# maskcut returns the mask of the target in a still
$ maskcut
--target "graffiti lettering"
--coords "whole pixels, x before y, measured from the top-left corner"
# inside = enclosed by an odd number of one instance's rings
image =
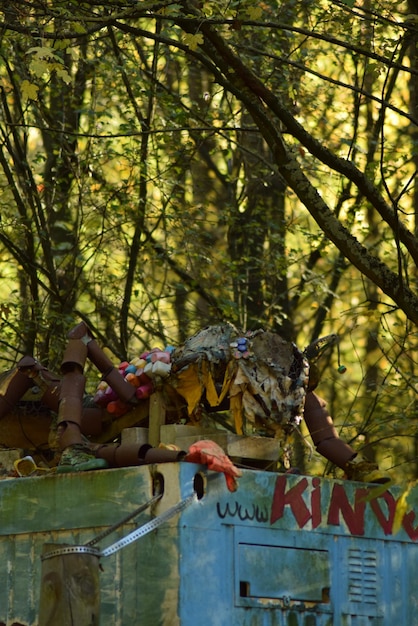
[[[386,518],[382,510],[380,500],[378,498],[371,500],[370,504],[373,511],[386,536],[392,534],[392,530],[395,517],[397,501],[395,499],[389,491],[386,491],[381,497],[385,502],[387,506],[388,510],[388,515]]]
[[[285,506],[289,505],[296,520],[301,529],[310,520],[312,520],[312,527],[315,528],[321,523],[321,504],[320,483],[320,479],[313,479],[312,483],[313,487],[311,495],[310,508],[305,502],[302,496],[308,485],[308,481],[305,477],[293,487],[286,491],[286,477],[282,475],[283,480],[277,480],[274,493],[270,519],[270,523],[272,524],[283,516]]]
[[[353,508],[349,503],[347,495],[343,485],[339,484],[335,484],[332,491],[332,495],[328,515],[328,523],[331,525],[340,525],[340,512],[351,534],[360,535],[364,535],[364,514],[366,506],[366,500],[365,498],[368,493],[368,489],[358,489],[355,493],[355,500]]]
[[[413,527],[412,525],[415,519],[415,512],[413,511],[408,511],[410,512],[406,513],[403,519],[403,523],[402,524],[409,537],[414,541],[418,540],[418,529],[417,527]]]
[[[230,507],[229,503],[226,503],[224,510],[222,510],[219,501],[217,504],[217,511],[218,515],[221,519],[225,519],[227,516],[232,518],[237,517],[242,521],[248,520],[252,521],[255,520],[260,523],[264,523],[268,521],[268,516],[267,512],[262,512],[257,505],[252,505],[252,510],[250,513],[247,508],[242,507],[239,503],[235,502],[235,508]]]
[[[237,503],[217,504],[218,516],[223,519],[228,517],[237,518],[242,521],[255,521],[263,524],[268,522],[272,525],[289,513],[300,530],[310,523],[310,528],[314,529],[321,525],[330,526],[340,526],[344,524],[351,535],[361,536],[365,535],[366,512],[371,511],[385,535],[393,535],[398,501],[388,490],[375,493],[368,487],[359,487],[352,492],[346,489],[344,484],[336,482],[331,485],[330,490],[321,488],[322,483],[319,478],[309,479],[303,476],[295,483],[290,483],[286,475],[279,475],[276,480],[271,504],[270,517],[255,504],[250,507]],[[410,510],[403,515],[402,526],[411,541],[418,541],[418,525],[414,511]]]
[[[349,502],[348,496],[343,484],[337,483],[333,485],[328,503],[321,502],[320,479],[312,479],[312,490],[307,492],[309,483],[307,478],[303,478],[295,485],[286,490],[287,477],[283,475],[277,477],[272,505],[270,521],[271,525],[284,515],[285,507],[289,507],[295,520],[301,529],[311,520],[312,528],[316,528],[321,522],[321,511],[326,512],[326,524],[339,526],[342,518],[351,534],[356,535],[364,535],[365,515],[366,507],[368,503],[382,529],[386,535],[392,534],[397,501],[388,490],[374,498],[369,499],[370,490],[366,488],[359,488],[355,490],[354,499],[354,505]],[[413,510],[404,515],[402,525],[408,536],[414,541],[418,540],[418,526],[413,526],[416,517]],[[383,499],[388,509],[388,516],[386,517],[382,510],[381,505]]]

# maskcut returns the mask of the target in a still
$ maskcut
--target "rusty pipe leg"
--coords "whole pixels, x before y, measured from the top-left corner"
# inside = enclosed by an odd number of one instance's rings
[[[83,405],[83,398],[85,383],[85,376],[79,371],[68,371],[64,374],[60,389],[60,393],[58,413],[58,441],[60,449],[63,450],[69,446],[76,444],[83,444],[83,439],[81,433],[81,428]]]
[[[80,425],[80,429],[82,434],[88,436],[97,436],[101,434],[104,421],[108,418],[108,414],[106,413],[105,409],[97,407],[84,407],[83,409],[81,422]]]
[[[320,454],[338,467],[345,470],[347,466],[347,464],[355,458],[357,454],[349,445],[339,438],[331,438],[322,441],[317,444],[316,448],[319,453]]]
[[[42,392],[41,403],[51,410],[57,413],[59,404],[59,398],[61,379],[31,357],[26,356],[21,359],[17,365],[19,371],[32,381],[30,385],[36,385]]]
[[[27,384],[35,385],[40,388],[43,393],[41,400],[42,404],[54,412],[58,414],[61,392],[62,380],[57,375],[53,374],[31,357],[24,357],[18,364],[18,369],[32,382]],[[82,434],[97,436],[102,432],[102,422],[110,417],[103,408],[95,407],[83,407],[80,426]],[[82,361],[82,355],[75,353],[73,343],[70,349],[66,353],[64,359],[64,368],[72,369],[68,366],[73,363],[75,358],[81,369]],[[0,418],[2,414],[2,399],[0,395]],[[83,391],[79,390],[80,395],[83,396]],[[65,390],[63,395],[67,395]]]
[[[29,378],[17,368],[15,368],[6,375],[0,383],[0,419],[9,414],[15,407],[17,403],[34,384],[32,380]]]
[[[57,469],[58,473],[93,470],[107,467],[106,461],[95,457],[84,440],[81,431],[83,412],[83,399],[85,384],[85,377],[83,373],[84,364],[87,357],[87,348],[83,339],[70,337],[68,344],[64,353],[61,369],[63,378],[60,389],[60,398],[58,412],[58,424],[57,428],[58,444],[62,452],[61,459]]]
[[[364,459],[350,446],[339,438],[331,417],[326,408],[326,402],[317,396],[313,392],[309,392],[306,397],[305,406],[305,420],[316,448],[319,453],[338,467],[344,470],[347,478],[353,480],[364,482],[368,482],[385,483],[391,480],[389,475],[385,472],[380,470],[377,464]]]
[[[14,409],[17,403],[26,393],[30,389],[36,386],[40,388],[44,393],[40,400],[48,407],[55,411],[58,411],[58,396],[56,389],[60,381],[52,374],[31,356],[24,356],[17,364],[16,368],[10,371],[0,382],[0,419],[4,417]]]
[[[83,373],[84,366],[87,356],[87,348],[84,342],[79,339],[74,339],[70,338],[64,352],[61,368],[63,377],[60,388],[58,415],[58,437],[59,447],[63,450],[69,446],[83,443],[80,427],[82,419],[83,403],[83,398],[85,386],[85,377]]]
[[[103,380],[105,380],[118,396],[123,401],[136,404],[135,388],[121,376],[118,370],[97,343],[87,325],[81,321],[69,334],[70,339],[82,341],[85,345],[87,350],[89,359],[103,375]]]
[[[305,422],[308,428],[314,444],[318,452],[327,459],[342,469],[345,469],[348,462],[355,458],[356,454],[355,450],[341,439],[326,408],[326,402],[314,393],[310,391],[306,396],[304,414]]]
[[[61,370],[63,374],[68,371],[74,370],[78,368],[81,372],[83,371],[88,352],[86,345],[82,340],[76,339],[69,339],[69,340],[65,349],[61,366]]]
[[[112,365],[111,369],[104,373],[102,377],[106,382],[123,402],[134,404],[137,404],[136,393],[136,388],[127,381],[120,373],[117,368]]]

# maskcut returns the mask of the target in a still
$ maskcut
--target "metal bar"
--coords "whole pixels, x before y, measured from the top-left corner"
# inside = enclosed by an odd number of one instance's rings
[[[160,515],[141,526],[126,536],[117,541],[101,552],[99,556],[106,557],[117,552],[123,548],[157,528],[180,512],[187,508],[192,502],[197,501],[197,497],[195,493],[183,500]]]

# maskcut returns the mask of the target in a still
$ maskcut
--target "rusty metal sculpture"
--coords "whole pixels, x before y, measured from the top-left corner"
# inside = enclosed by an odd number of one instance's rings
[[[148,392],[144,392],[143,382],[131,383],[108,358],[97,343],[87,325],[82,322],[70,331],[61,366],[61,376],[57,377],[31,357],[25,357],[0,382],[0,444],[43,453],[55,447],[61,458],[57,471],[75,471],[179,459],[177,450],[154,451],[151,447],[113,443],[124,427],[146,423],[148,416],[148,397],[151,392],[153,371],[160,382],[160,386],[169,398],[168,408],[174,409],[174,421],[186,415],[192,424],[198,422],[202,410],[213,412],[228,408],[232,417],[232,426],[237,434],[260,433],[276,438],[284,432],[291,432],[304,418],[318,452],[353,478],[365,476],[372,480],[378,466],[359,460],[355,451],[339,437],[323,400],[315,394],[308,368],[327,344],[323,339],[314,343],[304,352],[275,334],[261,330],[242,334],[230,324],[205,328],[173,351],[168,361],[162,350],[147,354],[149,362],[146,367]],[[85,383],[84,366],[88,358],[101,373],[102,379],[118,400],[111,409],[97,397],[85,402]],[[51,437],[51,412],[57,416],[54,430],[55,446]],[[21,398],[30,406],[37,405],[37,411],[22,410]],[[119,402],[122,409],[114,415]],[[139,369],[134,376],[140,381]]]

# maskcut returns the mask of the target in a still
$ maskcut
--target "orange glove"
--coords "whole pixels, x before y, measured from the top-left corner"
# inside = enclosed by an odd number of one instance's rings
[[[224,473],[228,490],[234,492],[238,487],[236,478],[242,475],[241,470],[234,466],[231,461],[218,444],[210,440],[200,440],[191,445],[187,454],[184,460],[190,462],[207,465],[208,469],[219,472]]]

